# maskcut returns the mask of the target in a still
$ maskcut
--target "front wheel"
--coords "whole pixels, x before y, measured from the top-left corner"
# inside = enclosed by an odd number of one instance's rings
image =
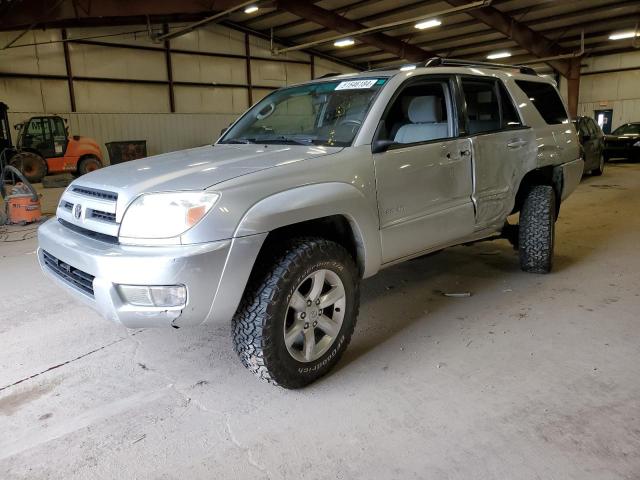
[[[359,275],[351,255],[337,243],[319,238],[300,238],[290,242],[274,260],[269,261],[262,259],[251,278],[240,306],[233,319],[233,337],[235,349],[245,367],[264,381],[287,388],[301,388],[313,382],[331,370],[347,348],[354,330],[359,307]]]
[[[594,176],[600,176],[603,174],[605,165],[605,159],[604,155],[600,155],[599,163],[597,167],[591,170],[591,175]]]
[[[556,197],[553,187],[546,185],[538,185],[531,188],[524,201],[520,214],[519,239],[519,253],[521,269],[526,272],[535,273],[549,273],[552,268],[555,235]]]
[[[77,173],[78,176],[81,176],[96,170],[102,168],[102,163],[97,157],[93,156],[87,156],[81,160],[78,164]]]

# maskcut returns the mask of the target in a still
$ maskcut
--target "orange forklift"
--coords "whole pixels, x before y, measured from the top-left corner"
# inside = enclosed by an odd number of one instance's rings
[[[71,173],[79,176],[103,167],[102,153],[96,141],[88,137],[76,136],[70,137],[66,123],[62,117],[52,115],[32,117],[14,127],[19,131],[15,149],[12,145],[9,132],[0,132],[0,137],[4,137],[4,145],[0,145],[0,150],[4,147],[6,159],[10,165],[20,170],[30,183],[40,183],[45,175],[60,173]],[[8,125],[7,105],[0,102],[0,124]]]

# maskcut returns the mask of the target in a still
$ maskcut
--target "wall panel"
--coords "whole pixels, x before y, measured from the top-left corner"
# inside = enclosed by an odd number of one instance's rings
[[[246,61],[243,59],[188,55],[189,54],[176,54],[172,54],[173,72],[174,81],[213,83],[247,84],[246,71]]]
[[[98,77],[128,79],[159,80],[167,80],[164,52],[144,51],[122,48],[117,48],[70,43],[69,47],[72,67],[74,76]]]
[[[78,112],[94,112],[151,113],[170,112],[168,94],[166,85],[158,85],[123,83],[95,82],[76,81],[75,86],[76,103]]]
[[[203,113],[210,112],[214,110],[218,113],[225,114],[239,114],[245,111],[248,107],[248,100],[246,89],[242,88],[217,88],[182,86],[176,86],[175,90],[176,104],[178,108],[178,112],[185,112]]]

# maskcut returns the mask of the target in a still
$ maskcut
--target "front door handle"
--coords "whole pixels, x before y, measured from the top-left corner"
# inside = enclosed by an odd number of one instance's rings
[[[507,147],[511,149],[519,148],[527,144],[528,142],[524,140],[514,140],[507,143]]]

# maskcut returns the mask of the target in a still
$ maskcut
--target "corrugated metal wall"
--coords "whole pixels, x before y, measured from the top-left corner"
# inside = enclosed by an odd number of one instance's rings
[[[14,124],[31,116],[45,114],[58,114],[69,120],[70,133],[93,137],[101,146],[106,156],[105,142],[125,140],[147,140],[149,155],[212,143],[223,129],[249,107],[248,86],[250,82],[253,102],[257,102],[275,88],[309,80],[312,69],[310,56],[303,52],[293,52],[277,58],[271,57],[269,41],[249,35],[251,83],[247,75],[246,42],[245,34],[219,25],[212,25],[186,34],[171,41],[171,59],[174,85],[175,113],[171,113],[166,57],[162,44],[156,44],[149,39],[145,26],[133,26],[69,30],[69,58],[72,72],[76,112],[72,112],[62,38],[61,30],[31,31],[20,40],[20,44],[55,42],[0,50],[0,80],[0,100],[10,105],[10,122]],[[317,77],[329,72],[347,72],[350,68],[315,57],[313,68]],[[0,33],[0,44],[6,44],[15,36],[15,32]],[[128,46],[142,47],[147,50],[133,49]]]
[[[112,141],[133,140],[146,140],[148,154],[153,155],[213,143],[219,136],[221,129],[226,127],[236,118],[235,114],[210,114],[131,113],[62,113],[63,117],[67,119],[71,135],[81,135],[93,138],[100,144],[105,160],[108,156],[105,144]],[[40,112],[12,112],[9,116],[11,126],[29,117],[42,114]]]
[[[583,68],[580,89],[579,114],[594,117],[594,110],[613,109],[613,117],[612,130],[622,124],[633,121],[640,121],[640,52],[631,52],[601,57],[594,57],[587,60],[588,66]],[[612,70],[624,70],[615,72],[603,73],[594,73]],[[583,73],[590,73],[588,76]]]

